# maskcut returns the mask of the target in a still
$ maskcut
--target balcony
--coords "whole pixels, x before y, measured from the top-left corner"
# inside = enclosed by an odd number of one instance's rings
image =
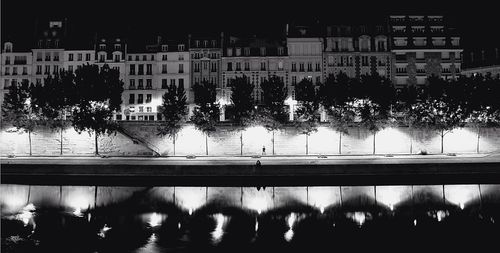
[[[14,60],[14,65],[26,65],[27,64],[27,60]]]
[[[138,87],[136,87],[140,90],[143,90],[144,88],[144,86],[142,85],[138,85]]]

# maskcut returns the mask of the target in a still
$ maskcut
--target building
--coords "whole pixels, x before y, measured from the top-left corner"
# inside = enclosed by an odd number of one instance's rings
[[[162,103],[162,96],[166,92],[167,86],[172,84],[177,86],[181,85],[185,87],[187,101],[190,106],[190,112],[192,109],[193,97],[190,82],[189,52],[185,40],[165,40],[159,35],[155,43],[147,45],[143,43],[132,44],[128,47],[127,54],[125,82],[124,92],[122,96],[123,104],[122,108],[123,116],[116,117],[117,119],[130,120],[148,120],[150,121],[162,119],[159,108]]]
[[[75,50],[69,49],[65,49],[64,53],[63,64],[63,68],[68,71],[74,72],[77,68],[83,65],[90,64],[94,64],[96,55],[95,50],[91,49],[73,49]]]
[[[191,88],[195,84],[203,82],[209,82],[215,84],[217,88],[218,94],[221,94],[221,60],[222,56],[221,37],[213,36],[195,36],[189,35],[190,71]]]
[[[24,82],[32,83],[32,69],[33,65],[32,53],[26,49],[18,49],[14,47],[15,45],[10,41],[8,41],[3,44],[0,60],[1,60],[0,65],[0,85],[1,89],[0,100],[0,105],[3,104],[3,99],[5,94],[8,93],[9,87],[16,84]]]
[[[380,25],[374,26],[342,26],[327,26],[323,57],[323,79],[325,79],[330,75],[338,75],[341,71],[352,78],[358,78],[362,75],[377,73],[382,76],[391,78],[392,61],[391,53],[389,47],[389,40],[385,27]]]
[[[254,37],[239,37],[229,36],[224,39],[221,76],[222,83],[221,88],[220,100],[222,105],[230,103],[231,99],[231,90],[230,86],[232,78],[245,76],[254,87],[253,98],[255,104],[260,104],[263,98],[262,94],[262,90],[260,86],[264,81],[270,77],[275,76],[279,77],[288,86],[287,48],[284,40],[273,40]],[[221,117],[222,121],[226,118]]]
[[[460,42],[460,37],[457,31],[452,27],[448,25],[443,16],[438,15],[432,16],[416,15],[418,16],[395,15],[389,16],[389,24],[391,39],[391,51],[393,55],[394,82],[397,87],[401,87],[407,85],[425,85],[427,77],[434,75],[445,78],[455,78],[460,74],[462,60]]]
[[[464,54],[464,58],[462,74],[468,76],[474,75],[476,74],[497,76],[500,75],[500,65],[499,48],[498,47],[494,48],[488,48],[476,50],[471,50]]]
[[[41,30],[38,34],[38,39],[36,42],[35,46],[32,50],[33,60],[33,82],[37,84],[43,84],[45,78],[49,75],[54,75],[63,69],[64,63],[64,41],[66,37],[65,30],[65,26],[66,24],[61,21],[50,21],[47,29]]]

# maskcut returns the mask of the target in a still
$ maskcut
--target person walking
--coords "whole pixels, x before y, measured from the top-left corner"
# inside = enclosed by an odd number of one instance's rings
[[[266,154],[266,149],[264,145],[262,148],[262,155],[265,156]]]

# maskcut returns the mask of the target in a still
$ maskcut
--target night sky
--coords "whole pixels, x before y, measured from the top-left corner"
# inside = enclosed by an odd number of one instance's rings
[[[36,20],[51,18],[68,18],[74,34],[84,37],[91,37],[96,33],[105,33],[112,32],[140,36],[158,32],[174,34],[191,32],[222,31],[232,32],[243,31],[264,34],[275,34],[288,22],[320,20],[324,23],[343,24],[382,23],[387,14],[443,14],[452,19],[462,32],[464,47],[491,46],[500,44],[498,28],[500,10],[490,2],[473,1],[474,5],[464,5],[462,1],[364,1],[360,0],[340,1],[318,1],[314,0],[300,1],[266,1],[260,0],[246,1],[236,0],[232,1],[200,0],[183,1],[166,0],[162,1],[142,0],[138,1],[96,0],[61,1],[57,0],[1,0],[2,37],[8,35],[17,38],[32,38]]]

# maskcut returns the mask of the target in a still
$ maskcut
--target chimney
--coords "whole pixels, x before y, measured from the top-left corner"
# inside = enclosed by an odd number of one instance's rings
[[[162,39],[162,38],[159,34],[157,37],[157,45],[160,46]]]
[[[481,52],[481,59],[484,63],[485,59],[485,52],[483,49]]]
[[[289,25],[287,22],[285,30],[285,35],[288,36],[289,32]]]

